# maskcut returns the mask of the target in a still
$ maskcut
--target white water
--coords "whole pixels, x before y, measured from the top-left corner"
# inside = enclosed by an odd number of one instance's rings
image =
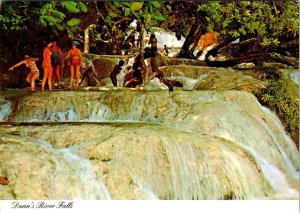
[[[299,86],[300,80],[300,74],[299,69],[295,70],[286,69],[282,69],[283,74],[288,78],[292,80],[294,82]]]
[[[66,111],[55,112],[55,108],[50,108],[43,109],[44,115],[37,111],[31,114],[36,117],[22,115],[22,119],[41,121],[138,121],[153,122],[188,132],[203,134],[218,138],[224,138],[230,143],[228,147],[236,146],[248,153],[250,157],[232,155],[241,151],[237,150],[232,151],[223,146],[219,146],[220,141],[210,145],[214,151],[208,151],[197,148],[186,142],[191,142],[189,138],[184,140],[164,138],[159,138],[163,143],[168,161],[171,175],[169,180],[172,182],[171,193],[163,199],[221,199],[225,195],[237,199],[254,199],[275,196],[271,192],[267,191],[260,184],[260,179],[254,171],[249,171],[254,165],[244,166],[252,157],[265,178],[270,184],[278,197],[291,198],[298,198],[298,192],[291,187],[287,180],[292,178],[299,181],[299,154],[293,142],[285,132],[280,120],[266,108],[261,107],[256,99],[242,93],[236,94],[232,92],[224,96],[216,92],[181,92],[169,94],[163,93],[130,93],[133,97],[126,97],[129,93],[117,91],[113,93],[99,93],[104,96],[95,97],[88,97],[83,103],[78,105],[76,101],[82,101],[81,96],[77,100],[73,98]],[[97,181],[90,162],[74,154],[69,148],[60,150],[49,147],[54,156],[53,161],[58,162],[57,158],[62,159],[63,166],[59,167],[57,162],[54,173],[51,177],[51,183],[58,183],[57,190],[60,190],[59,182],[65,182],[70,185],[69,175],[64,175],[63,170],[68,170],[67,174],[75,175],[79,183],[83,183],[89,186],[90,182]],[[160,171],[154,166],[155,151],[148,147],[146,160],[143,165],[144,169],[138,173],[134,167],[130,174],[141,195],[140,199],[158,199],[157,186],[160,180],[151,174],[156,174]],[[78,199],[108,199],[104,184],[101,184],[96,189],[91,186],[86,189],[77,188],[63,195],[67,198],[70,197]],[[136,139],[142,141],[146,138],[151,138],[151,143],[155,135],[147,134],[141,138],[133,136],[132,140]],[[216,164],[213,156],[222,156],[220,161]],[[124,161],[129,155],[120,156],[119,161]],[[104,195],[95,194],[93,190],[100,190]],[[57,178],[59,174],[67,177],[62,180]],[[84,176],[80,176],[80,171],[84,171]],[[128,165],[134,165],[130,160]],[[118,142],[120,138],[113,140]],[[217,167],[221,170],[213,170]],[[83,195],[77,198],[77,194]]]
[[[0,99],[0,105],[1,103],[0,110],[0,122],[2,121],[6,121],[7,117],[12,113],[11,107],[12,105],[10,101],[5,101],[7,100]]]
[[[168,77],[168,79],[173,80],[179,81],[179,82],[183,83],[183,85],[182,89],[184,90],[188,90],[190,91],[194,90],[196,85],[208,76],[208,74],[202,74],[196,79],[189,78],[184,76]]]
[[[299,192],[294,189],[292,189],[290,185],[287,181],[286,177],[283,172],[279,170],[276,166],[268,162],[254,150],[248,147],[244,148],[249,151],[256,160],[263,172],[265,176],[269,182],[276,191],[279,194],[274,196],[289,198],[294,198],[299,197]]]
[[[264,191],[258,176],[254,174],[252,168],[244,158],[241,162],[239,155],[233,155],[232,151],[224,147],[220,144],[217,144],[218,154],[214,153],[214,151],[209,149],[196,149],[190,145],[185,144],[180,142],[176,143],[164,140],[164,145],[166,149],[166,153],[170,163],[174,193],[171,199],[198,199],[202,200],[209,199],[225,199],[221,195],[233,196],[226,199],[257,199],[257,196],[265,197],[268,192]],[[201,162],[199,162],[199,158],[201,158]],[[219,160],[219,155],[222,156]]]
[[[45,114],[45,118],[44,116],[43,118],[41,114],[36,114],[34,117],[34,118],[28,120],[28,122],[32,122],[49,121],[57,121],[61,122],[68,121],[77,121],[78,119],[78,115],[77,117],[76,113],[72,107],[71,107],[64,111],[56,112],[49,108],[48,109]]]
[[[70,148],[58,149],[54,148],[51,144],[41,139],[38,142],[42,147],[52,152],[52,159],[55,165],[54,171],[50,174],[48,174],[51,185],[55,190],[51,189],[61,195],[61,199],[67,200],[72,199],[85,199],[92,200],[103,199],[105,200],[110,199],[110,195],[106,187],[101,179],[97,178],[90,161],[79,156],[74,153]]]
[[[159,28],[153,28],[153,30],[157,39],[157,42],[158,48],[163,48],[165,44],[166,45],[170,48],[178,48],[182,47],[183,44],[185,40],[185,39],[182,35],[180,40],[177,39],[174,32],[168,32],[163,29]],[[131,26],[136,27],[136,21],[135,21],[131,23]],[[143,33],[149,38],[150,35],[146,35],[146,32]],[[128,32],[128,33],[127,37],[131,32]],[[171,52],[170,56],[172,54]]]

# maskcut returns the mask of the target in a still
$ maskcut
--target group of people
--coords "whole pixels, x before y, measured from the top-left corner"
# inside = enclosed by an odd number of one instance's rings
[[[81,72],[80,72],[82,61],[82,54],[80,50],[77,46],[77,42],[73,41],[70,49],[64,59],[61,49],[58,47],[56,42],[48,42],[43,49],[43,55],[42,68],[44,69],[44,73],[42,81],[42,91],[45,90],[46,81],[48,83],[49,91],[53,89],[55,85],[55,78],[57,78],[58,84],[61,82],[61,70],[64,68],[65,60],[70,67],[70,79],[68,88],[73,90],[73,82],[75,77],[76,84],[75,89],[78,89],[83,80],[87,77],[88,86],[96,86],[97,84],[92,66],[88,66],[80,82]],[[157,39],[154,33],[152,33],[149,40],[150,47],[146,47],[144,50],[144,59],[146,59],[146,63],[141,61],[141,54],[139,54],[133,58],[133,63],[126,67],[123,86],[128,87],[135,87],[140,84],[145,83],[151,80],[149,69],[151,64],[152,75],[152,79],[155,74],[161,75],[161,73],[157,72],[158,68],[156,63],[157,49]],[[31,86],[32,91],[36,90],[35,81],[39,78],[40,72],[36,63],[40,59],[24,55],[25,59],[9,68],[11,72],[15,68],[24,64],[28,67],[30,71],[26,78],[26,80]],[[118,64],[114,68],[110,75],[113,86],[117,86],[117,76],[121,71],[125,62],[121,59]],[[165,44],[164,50],[168,53]]]
[[[183,87],[182,83],[174,80],[170,80],[166,79],[163,73],[159,69],[157,59],[157,55],[158,51],[157,46],[157,39],[154,33],[152,33],[149,40],[150,47],[146,47],[143,52],[144,61],[142,61],[142,54],[140,53],[136,56],[134,58],[130,59],[128,64],[124,69],[124,79],[123,86],[128,87],[135,87],[139,85],[143,85],[145,84],[155,77],[159,79],[161,83],[165,84],[169,89],[171,91],[173,91],[173,87]],[[118,64],[114,68],[110,76],[112,82],[114,86],[117,86],[117,80],[116,76],[121,72],[124,61],[120,60]],[[165,52],[166,56],[169,52],[165,44],[162,52]]]
[[[143,65],[145,64],[141,62],[141,54],[138,54],[137,56],[133,58],[133,62],[129,65],[127,67],[126,66],[124,79],[123,86],[128,87],[135,87],[140,84],[145,83],[148,81],[148,71],[146,67],[148,65]],[[147,46],[144,50],[144,59],[153,58],[157,56],[157,40],[154,33],[152,33],[149,40],[148,44],[152,45],[149,49]],[[126,63],[122,60],[119,61],[119,62],[114,68],[110,75],[110,78],[114,86],[118,86],[117,83],[117,75],[121,72],[122,68],[122,66]],[[135,47],[134,41],[135,42],[134,36],[135,32],[134,30],[128,37],[126,41],[124,42],[129,42],[132,48]]]
[[[43,50],[43,58],[42,67],[44,71],[42,82],[42,91],[44,91],[46,82],[48,83],[49,90],[52,90],[55,84],[55,77],[57,78],[58,84],[61,82],[61,74],[60,76],[61,71],[64,66],[64,61],[68,61],[70,58],[70,82],[68,88],[72,89],[73,85],[74,75],[76,76],[76,90],[79,86],[80,74],[80,69],[82,61],[82,55],[80,50],[77,46],[77,42],[72,42],[72,45],[65,58],[63,56],[61,49],[58,47],[56,42],[47,42]],[[36,64],[39,58],[30,57],[29,55],[25,55],[23,60],[9,68],[9,71],[13,71],[15,68],[20,66],[24,64],[28,67],[30,71],[25,80],[31,85],[31,91],[37,90],[36,89],[35,81],[39,78],[40,72]]]

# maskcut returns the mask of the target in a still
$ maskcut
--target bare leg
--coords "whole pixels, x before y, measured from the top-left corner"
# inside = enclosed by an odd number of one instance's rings
[[[31,79],[33,75],[33,73],[31,72],[27,75],[26,80],[26,82],[31,83]]]
[[[80,73],[80,66],[76,66],[76,89],[80,88],[79,87]]]
[[[61,68],[60,65],[57,65],[55,69],[57,70],[55,70],[56,72],[57,80],[59,84],[61,82],[60,73]]]
[[[74,75],[74,67],[72,64],[70,67],[70,81],[69,88],[72,88],[72,86]]]
[[[49,68],[48,82],[49,90],[52,90],[52,81],[53,71],[53,67]]]
[[[49,69],[48,68],[44,68],[44,75],[42,81],[42,91],[44,91],[44,87],[49,74]]]
[[[31,79],[31,90],[34,91],[35,89],[35,80],[40,76],[38,75],[40,74],[37,73],[33,74],[33,75]]]

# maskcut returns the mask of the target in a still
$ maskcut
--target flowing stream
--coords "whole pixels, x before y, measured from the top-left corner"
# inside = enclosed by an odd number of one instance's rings
[[[252,94],[239,91],[175,91],[171,93],[167,91],[146,91],[121,89],[92,92],[78,91],[35,92],[18,98],[18,107],[12,109],[13,103],[5,100],[1,102],[0,149],[0,176],[6,176],[11,183],[7,186],[0,186],[0,199],[184,199],[195,199],[199,200],[212,199],[299,199],[299,153],[294,143],[286,133],[278,118],[267,109],[261,106]]]

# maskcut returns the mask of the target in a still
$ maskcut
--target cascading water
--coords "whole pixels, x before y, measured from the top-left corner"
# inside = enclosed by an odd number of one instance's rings
[[[12,112],[11,107],[12,105],[10,101],[5,101],[7,100],[0,99],[0,122],[3,121],[5,121],[7,118]]]
[[[5,154],[1,148],[2,157],[6,158],[5,164],[1,164],[2,173],[5,171],[9,175],[13,175],[17,178],[11,182],[11,189],[1,187],[0,197],[4,200],[5,196],[6,190],[13,190],[12,194],[14,199],[62,199],[66,200],[73,199],[110,199],[110,196],[101,178],[95,174],[94,168],[89,160],[79,156],[72,151],[72,147],[59,149],[54,147],[46,141],[40,138],[35,139],[31,137],[24,137],[23,139],[9,138],[9,140],[14,140],[15,145],[17,145],[19,152],[15,153],[14,148],[7,143]],[[14,157],[12,158],[8,158],[11,153]],[[6,143],[1,140],[1,144]]]
[[[195,86],[209,75],[207,74],[202,74],[196,79],[194,79],[182,76],[172,77],[167,78],[171,80],[176,80],[182,83],[183,83],[183,90],[194,90]]]
[[[69,159],[68,163],[80,164],[85,162],[85,167],[77,170],[97,171],[85,179],[80,173],[76,173],[77,181],[88,184],[89,180],[95,180],[95,174],[102,179],[105,186],[98,185],[102,195],[94,195],[94,188],[88,189],[79,197],[72,195],[72,199],[108,199],[109,195],[113,199],[243,199],[280,198],[298,198],[298,186],[290,185],[289,180],[299,180],[299,153],[292,141],[285,133],[279,120],[265,108],[262,108],[253,95],[245,92],[231,91],[218,92],[210,91],[176,91],[172,93],[165,91],[150,92],[129,90],[116,90],[118,91],[82,92],[56,92],[51,94],[37,93],[19,98],[19,107],[8,117],[8,121],[86,121],[78,126],[71,123],[63,128],[53,124],[43,127],[5,127],[0,128],[1,134],[0,152],[6,153],[3,143],[12,145],[10,141],[18,140],[22,141],[24,137],[35,137],[29,140],[47,140],[56,147],[46,151],[47,155],[64,156],[60,159]],[[86,122],[104,122],[110,121],[105,124],[86,124]],[[0,194],[5,200],[9,197],[8,192]],[[69,153],[70,147],[74,150],[75,156]],[[61,104],[49,106],[51,102]],[[0,157],[14,155],[9,153]],[[4,170],[9,170],[6,165]],[[93,194],[89,196],[88,191]]]
[[[88,159],[85,159],[73,153],[70,147],[62,149],[56,149],[50,144],[46,141],[42,140],[38,140],[38,143],[44,148],[48,150],[53,153],[51,159],[54,163],[55,167],[53,172],[49,175],[50,183],[54,189],[53,191],[59,192],[61,199],[89,199],[91,200],[96,199],[110,199],[109,193],[101,179],[97,179],[93,167]],[[68,189],[65,192],[66,187]]]

